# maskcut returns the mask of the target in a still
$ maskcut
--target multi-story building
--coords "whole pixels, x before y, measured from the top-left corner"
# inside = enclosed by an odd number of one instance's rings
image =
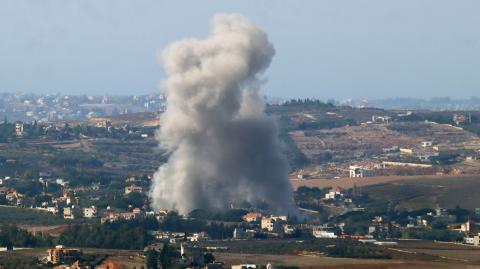
[[[47,261],[54,263],[58,263],[66,261],[73,261],[79,259],[82,255],[82,251],[79,249],[68,249],[61,245],[57,245],[55,248],[46,250],[48,253],[47,257]]]

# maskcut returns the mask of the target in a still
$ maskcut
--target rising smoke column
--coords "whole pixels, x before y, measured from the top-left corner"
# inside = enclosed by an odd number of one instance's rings
[[[275,53],[266,33],[242,16],[219,14],[214,17],[211,36],[204,40],[188,39],[174,43],[164,50],[161,56],[168,77],[164,83],[167,99],[167,108],[160,118],[161,126],[157,136],[161,147],[171,153],[168,162],[159,168],[155,174],[150,194],[154,208],[173,208],[184,214],[198,208],[219,210],[227,208],[232,201],[265,202],[277,212],[286,212],[291,210],[292,192],[287,176],[288,171],[286,158],[281,153],[275,121],[264,113],[264,107],[259,92],[260,80],[258,76],[268,68]]]

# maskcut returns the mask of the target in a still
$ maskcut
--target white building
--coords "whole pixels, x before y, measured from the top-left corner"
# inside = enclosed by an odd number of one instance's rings
[[[422,147],[431,147],[433,145],[433,141],[422,141]]]
[[[68,207],[65,207],[63,211],[64,219],[75,219],[75,216],[72,208]]]
[[[59,211],[57,207],[48,207],[46,208],[47,212],[51,213],[55,215],[59,213]]]
[[[322,229],[313,229],[312,231],[312,235],[316,238],[337,238],[337,234],[336,236],[334,232],[327,231]]]
[[[255,264],[243,264],[239,265],[232,265],[232,267],[230,268],[235,269],[255,269],[257,268]]]
[[[137,186],[133,184],[130,186],[125,187],[125,195],[127,195],[133,192],[138,192],[142,193],[143,192],[143,188],[141,186]]]
[[[349,172],[350,178],[361,178],[366,177],[373,176],[373,170],[364,167],[356,166],[353,165],[349,167]]]
[[[345,191],[341,188],[337,187],[331,190],[327,193],[325,195],[325,199],[327,200],[331,199],[342,198],[344,194],[341,192]]]
[[[24,127],[23,123],[20,122],[15,124],[15,132],[17,137],[20,137],[24,135]]]
[[[264,217],[261,221],[261,229],[267,230],[269,232],[279,232],[282,230],[282,226],[285,222],[283,219],[274,217],[270,217],[268,218]]]
[[[85,218],[93,218],[97,217],[97,210],[95,206],[91,206],[93,207],[88,207],[83,209],[83,214]]]

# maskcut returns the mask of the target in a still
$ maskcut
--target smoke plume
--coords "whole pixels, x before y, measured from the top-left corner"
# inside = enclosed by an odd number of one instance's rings
[[[167,99],[167,108],[160,118],[161,126],[157,135],[161,147],[170,153],[169,161],[158,169],[154,176],[153,185],[150,193],[154,208],[166,208],[175,209],[184,214],[198,208],[218,210],[228,208],[232,202],[247,201],[251,203],[263,202],[268,204],[270,208],[278,212],[286,212],[291,209],[292,191],[287,176],[288,170],[286,158],[281,153],[276,124],[273,119],[264,113],[264,107],[259,91],[261,81],[259,77],[269,66],[275,51],[266,33],[242,16],[221,14],[213,17],[212,34],[205,40],[189,39],[176,42],[163,51],[161,58],[168,76],[164,83]]]

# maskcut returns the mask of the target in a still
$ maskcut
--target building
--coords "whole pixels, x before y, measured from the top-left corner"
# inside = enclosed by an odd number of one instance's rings
[[[59,209],[55,206],[51,206],[53,207],[48,207],[47,206],[46,211],[55,215],[57,215],[59,213]]]
[[[453,114],[453,121],[456,126],[457,124],[457,126],[462,124],[466,122],[467,121],[467,117],[465,115],[461,114]]]
[[[282,227],[284,228],[284,233],[287,235],[291,235],[295,234],[296,230],[296,228],[295,227],[291,225],[286,224]]]
[[[258,267],[254,264],[242,264],[240,265],[232,265],[231,268],[234,269],[255,269]]]
[[[93,207],[88,207],[83,209],[83,216],[86,218],[93,218],[97,217],[97,210],[95,206],[91,206]]]
[[[21,137],[25,134],[24,130],[24,126],[22,122],[17,122],[15,125],[15,133],[17,137]]]
[[[261,229],[267,230],[269,232],[279,232],[282,230],[282,226],[284,222],[282,219],[275,218],[271,217],[268,218],[264,217],[261,221]]]
[[[262,216],[262,214],[260,213],[247,213],[247,214],[243,216],[243,220],[247,222],[256,222],[260,220],[261,220]]]
[[[372,117],[372,121],[371,121],[372,123],[383,124],[390,124],[391,120],[392,122],[392,117],[388,116],[379,116],[373,115]]]
[[[337,234],[336,236],[334,232],[327,231],[322,227],[316,227],[312,229],[312,235],[316,238],[337,238]]]
[[[414,153],[414,150],[411,148],[400,148],[400,153],[403,154],[410,155]]]
[[[433,141],[423,141],[422,143],[422,147],[429,147],[433,146]]]
[[[343,195],[344,189],[343,189],[339,187],[335,187],[335,188],[331,190],[327,193],[325,194],[325,198],[326,200],[339,198],[343,197]]]
[[[54,263],[58,263],[67,261],[71,261],[78,260],[82,255],[82,251],[79,249],[69,249],[63,248],[65,247],[61,245],[57,245],[55,248],[46,250],[48,254],[47,257],[47,261]]]
[[[349,172],[350,178],[361,178],[366,177],[373,176],[373,170],[364,167],[356,166],[353,165],[349,167]]]
[[[253,239],[255,236],[255,230],[250,230],[248,229],[246,230],[242,228],[235,228],[233,234],[233,238],[236,239]]]
[[[66,207],[63,209],[63,213],[64,219],[74,219],[78,217],[79,216],[78,212],[79,213],[74,206],[70,207]]]
[[[125,187],[125,195],[127,195],[133,192],[141,192],[139,193],[143,192],[143,187],[134,185],[133,183],[132,185]]]

